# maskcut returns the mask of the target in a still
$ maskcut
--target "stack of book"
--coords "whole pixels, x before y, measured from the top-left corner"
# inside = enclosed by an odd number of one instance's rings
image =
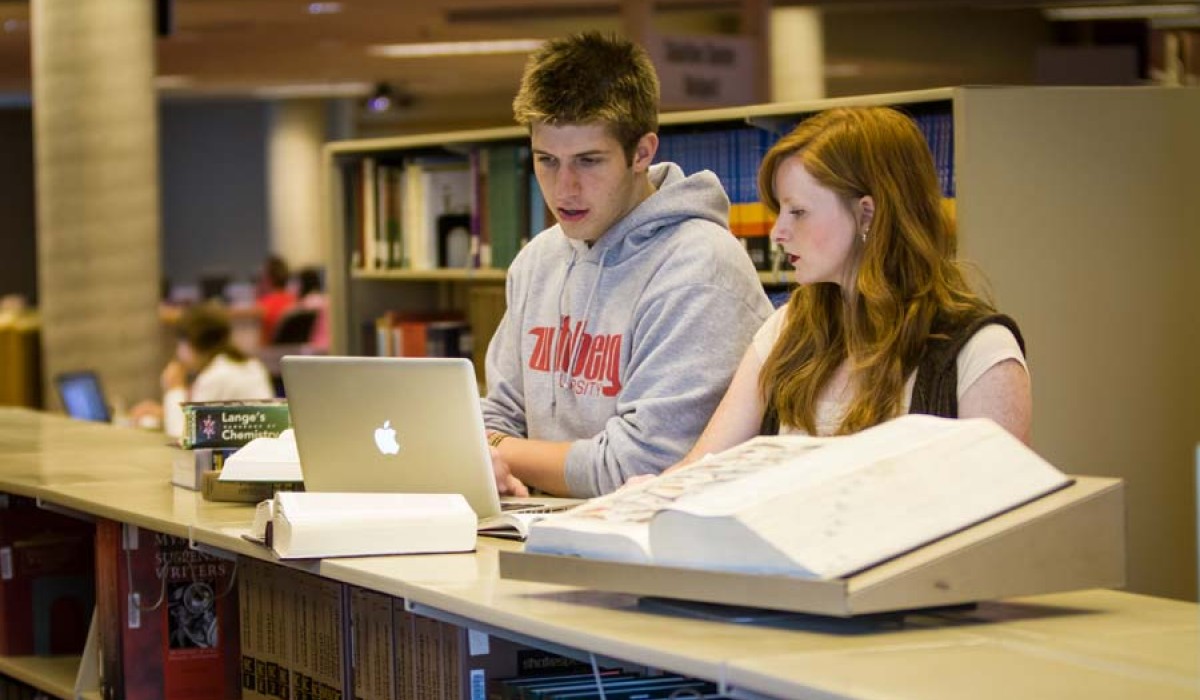
[[[275,491],[291,489],[294,485],[266,482],[240,482],[222,481],[218,478],[226,460],[238,450],[257,438],[276,437],[290,426],[289,405],[283,400],[254,400],[256,401],[192,402],[183,404],[184,430],[180,440],[181,451],[173,461],[172,483],[183,488],[200,491],[206,500],[254,503],[271,497]]]

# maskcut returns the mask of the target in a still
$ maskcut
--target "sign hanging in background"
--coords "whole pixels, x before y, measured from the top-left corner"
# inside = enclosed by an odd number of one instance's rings
[[[651,35],[646,38],[645,46],[657,69],[661,85],[661,101],[664,108],[697,108],[761,103],[762,97],[756,94],[758,64],[756,40],[747,37],[692,35]]]

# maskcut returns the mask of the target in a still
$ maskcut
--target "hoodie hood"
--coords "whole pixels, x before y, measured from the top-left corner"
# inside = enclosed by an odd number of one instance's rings
[[[584,242],[568,240],[581,260],[604,260],[606,266],[618,265],[632,257],[649,245],[660,232],[676,230],[679,224],[688,220],[704,220],[728,229],[730,202],[715,174],[706,170],[687,177],[676,163],[660,163],[651,166],[648,176],[656,191],[637,206],[608,231],[590,248]]]

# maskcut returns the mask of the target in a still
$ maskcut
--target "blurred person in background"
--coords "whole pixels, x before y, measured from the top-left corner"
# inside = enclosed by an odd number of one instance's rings
[[[297,294],[290,288],[290,272],[288,264],[280,256],[272,254],[264,262],[258,280],[258,291],[256,304],[260,317],[260,346],[266,346],[272,343],[277,325],[281,317],[298,303]]]
[[[147,400],[133,407],[129,414],[136,424],[160,423],[167,434],[176,438],[183,432],[183,418],[181,404],[185,401],[224,401],[274,398],[275,393],[268,371],[259,360],[248,356],[233,344],[228,313],[220,304],[202,303],[190,307],[183,312],[179,321],[176,354],[160,374],[163,393],[162,402]]]

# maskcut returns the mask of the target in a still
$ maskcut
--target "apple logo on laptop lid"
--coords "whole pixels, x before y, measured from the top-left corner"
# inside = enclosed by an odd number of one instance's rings
[[[375,429],[374,434],[374,440],[377,447],[381,454],[388,455],[396,455],[400,450],[400,445],[396,436],[396,430],[390,426],[390,420],[385,420],[384,424],[380,427]]]

